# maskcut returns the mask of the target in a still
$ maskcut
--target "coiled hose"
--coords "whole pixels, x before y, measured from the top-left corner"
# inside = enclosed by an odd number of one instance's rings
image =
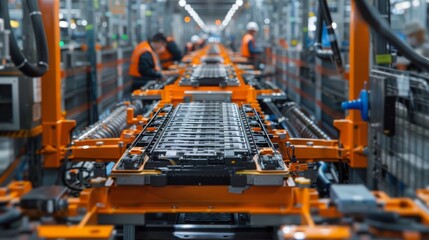
[[[283,105],[282,112],[286,119],[285,123],[287,123],[289,129],[293,129],[293,132],[296,132],[300,137],[316,139],[323,139],[330,140],[330,137],[322,130],[297,107],[295,103],[287,103]],[[328,187],[331,185],[331,181],[329,179],[326,175],[326,172],[329,172],[330,164],[325,162],[321,161],[318,164],[318,177],[324,186]]]
[[[45,74],[48,69],[48,50],[46,37],[41,14],[38,4],[38,0],[25,0],[25,4],[26,4],[29,11],[29,15],[33,28],[37,52],[37,63],[31,63],[27,58],[22,52],[19,47],[14,33],[11,26],[10,22],[10,18],[8,6],[8,1],[2,0],[0,3],[0,18],[4,19],[6,29],[10,31],[9,40],[11,58],[13,62],[20,71],[26,75],[32,77],[40,77]]]
[[[324,132],[310,119],[297,107],[295,103],[287,103],[283,105],[282,111],[282,115],[286,118],[287,122],[290,127],[288,128],[294,128],[299,135],[299,137],[307,138],[320,139],[325,139],[329,140],[331,138]]]
[[[136,101],[129,105],[124,105],[120,106],[113,111],[108,117],[96,123],[92,126],[90,126],[90,129],[80,135],[76,138],[77,140],[92,139],[112,138],[116,138],[120,136],[122,131],[126,128],[127,124],[127,119],[126,121],[127,113],[127,108],[133,108],[135,113],[138,114],[142,113],[143,106],[140,101]]]

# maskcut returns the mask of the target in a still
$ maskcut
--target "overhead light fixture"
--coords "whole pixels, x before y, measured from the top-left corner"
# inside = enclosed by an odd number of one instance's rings
[[[180,7],[184,7],[184,8],[192,18],[199,26],[203,31],[207,31],[208,29],[206,25],[195,11],[190,4],[186,3],[186,1],[184,0],[180,0],[178,3]]]
[[[268,25],[270,24],[270,19],[269,18],[265,18],[264,21],[265,24]]]
[[[186,3],[186,0],[180,0],[178,3],[180,7],[185,7]]]
[[[411,7],[411,3],[407,1],[403,1],[405,2],[400,2],[395,4],[394,7],[395,8],[399,10],[403,10],[407,9]]]
[[[68,28],[69,25],[67,21],[64,20],[59,22],[59,27],[62,28]]]
[[[231,7],[225,17],[220,26],[221,31],[222,30],[227,26],[238,9],[244,4],[243,0],[236,0],[236,1]]]

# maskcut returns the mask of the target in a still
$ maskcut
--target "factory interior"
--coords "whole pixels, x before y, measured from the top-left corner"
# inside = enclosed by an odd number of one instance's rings
[[[337,239],[374,240],[395,239],[418,240],[429,239],[429,36],[429,1],[425,0],[0,0],[0,239],[266,239]]]

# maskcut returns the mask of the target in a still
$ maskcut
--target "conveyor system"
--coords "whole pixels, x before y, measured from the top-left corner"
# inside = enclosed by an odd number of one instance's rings
[[[209,50],[207,52],[208,55],[219,55],[221,52],[220,47],[216,44],[212,44],[211,46],[210,44]]]
[[[121,133],[126,127],[126,112],[127,108],[131,108],[137,113],[141,113],[143,109],[142,103],[136,101],[130,104],[124,104],[115,108],[109,116],[91,126],[76,137],[75,138],[76,140],[93,139],[111,138],[120,137]]]
[[[207,47],[192,59],[193,65],[181,68],[179,79],[161,83],[152,82],[133,93],[135,100],[142,103],[126,103],[114,110],[109,117],[95,124],[67,145],[63,144],[56,172],[61,172],[64,186],[48,186],[32,189],[29,182],[14,182],[0,192],[6,216],[14,216],[0,226],[0,238],[26,236],[34,233],[25,229],[27,223],[34,224],[39,239],[111,239],[115,238],[134,239],[241,239],[349,239],[365,237],[384,240],[386,236],[408,236],[429,239],[429,216],[425,210],[429,204],[429,192],[423,189],[416,192],[418,199],[390,198],[382,192],[371,192],[362,185],[336,185],[326,177],[329,164],[352,164],[351,154],[356,150],[344,147],[349,143],[331,139],[299,110],[298,106],[285,100],[285,94],[273,85],[250,76],[246,81],[243,77],[245,70],[233,65],[224,48],[215,45]],[[224,64],[201,62],[200,56],[224,59]],[[331,191],[330,199],[319,199],[325,188]],[[357,130],[347,131],[340,125],[348,122],[338,122],[343,135]],[[326,178],[326,182],[312,177],[314,173]],[[44,153],[46,158],[53,154],[48,147]],[[340,175],[337,182],[346,181]]]
[[[180,86],[191,86],[195,87],[202,86],[218,86],[222,87],[231,86],[236,86],[240,85],[240,84],[235,74],[235,72],[231,66],[220,64],[203,64],[198,66],[187,71],[184,76],[180,82]]]
[[[224,63],[224,59],[222,57],[218,56],[213,56],[207,55],[209,56],[202,57],[201,60],[203,63],[208,64],[220,64]]]
[[[269,137],[265,127],[257,112],[252,107],[245,105],[241,107],[233,103],[184,103],[174,107],[169,105],[159,110],[145,128],[128,149],[115,167],[113,172],[117,179],[118,184],[139,184],[165,185],[169,184],[180,185],[196,184],[201,185],[231,185],[235,187],[243,185],[281,185],[288,172],[281,155],[275,148]],[[254,181],[254,177],[251,173],[247,181],[244,175],[240,176],[239,172],[249,170],[260,173],[273,172],[281,174],[266,175],[263,182]],[[160,173],[149,178],[140,174],[146,170],[156,170]],[[137,173],[132,179],[128,173],[133,173]]]

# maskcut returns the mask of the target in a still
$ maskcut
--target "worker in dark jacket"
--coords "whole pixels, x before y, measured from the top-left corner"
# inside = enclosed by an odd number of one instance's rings
[[[166,45],[165,51],[159,53],[159,57],[162,67],[162,69],[167,70],[170,66],[174,64],[174,62],[180,62],[182,55],[177,45],[172,37],[166,37],[161,33],[157,33],[154,37],[161,39],[163,40],[161,41],[165,41]]]
[[[161,68],[159,63],[158,54],[166,50],[166,45],[165,37],[163,38],[157,35],[155,35],[150,42],[146,41],[142,42],[136,46],[132,54],[129,72],[129,75],[133,77],[133,90],[138,89],[145,85],[149,80],[162,79],[163,77],[161,72]]]

